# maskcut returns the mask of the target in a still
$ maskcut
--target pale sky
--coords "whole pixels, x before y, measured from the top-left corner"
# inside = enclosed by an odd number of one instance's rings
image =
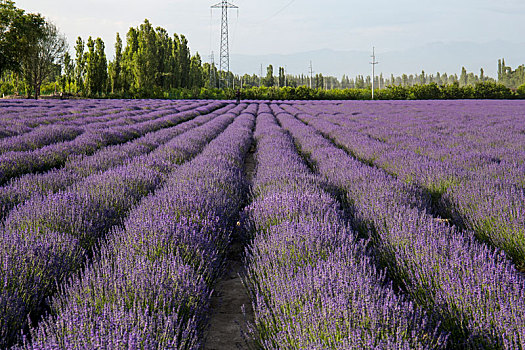
[[[232,54],[260,55],[265,54],[287,54],[328,48],[336,50],[368,50],[374,45],[379,52],[402,50],[432,42],[471,42],[480,43],[501,40],[517,43],[525,43],[525,0],[389,0],[361,1],[267,0],[263,1],[229,0],[240,7],[239,11],[230,10],[230,48]],[[220,1],[184,0],[15,0],[17,6],[29,12],[39,12],[55,23],[67,37],[72,51],[77,37],[100,36],[106,44],[108,58],[113,58],[115,35],[118,31],[124,39],[129,26],[137,26],[147,17],[154,26],[160,26],[171,32],[187,35],[192,53],[198,51],[206,61],[212,50],[218,55],[220,38],[220,10],[214,10],[211,16],[210,6]]]

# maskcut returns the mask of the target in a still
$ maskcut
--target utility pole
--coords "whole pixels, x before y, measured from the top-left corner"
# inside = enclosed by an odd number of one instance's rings
[[[229,64],[229,41],[228,18],[228,10],[231,8],[238,9],[238,6],[230,3],[226,0],[221,0],[221,2],[215,5],[211,6],[212,9],[216,9],[218,8],[222,9],[221,33],[221,37],[220,58],[219,70],[229,78],[230,67]]]
[[[309,71],[310,77],[310,89],[312,89],[312,87],[313,73],[314,73],[313,68],[312,61],[310,61]]]
[[[260,72],[259,83],[259,87],[263,86],[262,85],[263,68],[263,64],[261,64],[260,67]]]
[[[376,65],[380,63],[376,61],[375,51],[375,47],[373,47],[373,55],[371,56],[372,58],[372,62],[369,63],[371,64],[373,69],[372,82],[372,100],[374,100],[374,91],[375,85],[374,87],[375,77],[375,65]]]

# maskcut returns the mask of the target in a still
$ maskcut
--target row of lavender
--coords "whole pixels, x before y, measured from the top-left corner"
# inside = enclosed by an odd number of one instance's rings
[[[204,102],[194,103],[154,104],[150,101],[149,103],[144,103],[141,108],[137,107],[132,109],[125,108],[125,104],[118,107],[117,103],[111,110],[107,107],[86,111],[78,111],[74,114],[62,115],[58,118],[40,117],[34,115],[34,111],[29,107],[25,109],[30,113],[15,113],[17,123],[23,124],[38,124],[34,129],[29,127],[23,132],[19,133],[15,136],[0,138],[0,154],[10,152],[31,151],[52,144],[72,140],[85,132],[92,133],[111,127],[125,126],[157,119],[168,114],[172,114],[189,110],[204,106],[209,103]],[[5,120],[1,120],[0,125],[4,126],[9,125]]]
[[[0,138],[19,135],[29,132],[40,126],[51,125],[58,125],[75,126],[98,122],[110,121],[114,119],[114,114],[118,114],[124,112],[145,112],[153,110],[166,109],[171,109],[175,108],[181,111],[193,109],[195,105],[203,103],[203,101],[179,101],[175,102],[169,101],[135,100],[103,101],[90,100],[68,101],[38,101],[32,103],[28,101],[9,101],[0,101]]]
[[[362,234],[369,237],[371,250],[377,266],[386,266],[388,275],[396,285],[414,302],[425,310],[431,318],[440,321],[440,329],[450,334],[449,344],[458,347],[490,347],[516,349],[525,347],[525,305],[524,301],[525,285],[523,277],[505,255],[477,242],[472,234],[459,231],[426,212],[431,198],[419,188],[395,178],[382,170],[363,163],[352,157],[324,137],[311,126],[305,124],[278,106],[273,104],[272,109],[285,129],[291,133],[304,155],[308,157],[317,171],[325,177],[329,186],[339,194],[353,222]]]
[[[130,214],[122,228],[114,230],[103,244],[102,251],[79,277],[71,279],[52,301],[52,314],[33,331],[32,343],[25,343],[24,348],[43,349],[66,348],[104,348],[149,349],[182,348],[195,349],[201,347],[202,335],[208,316],[212,284],[219,271],[223,253],[229,244],[232,225],[247,195],[247,182],[243,173],[244,157],[252,142],[252,131],[257,105],[239,107],[217,118],[232,124],[214,140],[192,161],[171,171],[163,188],[143,200]],[[190,139],[185,144],[195,141]]]
[[[85,118],[81,119],[82,123],[72,126],[55,123],[51,125],[40,126],[29,132],[19,135],[0,139],[0,154],[8,152],[17,152],[34,150],[48,145],[65,141],[70,141],[85,132],[93,132],[110,127],[124,126],[155,119],[167,114],[179,112],[177,109],[170,108],[154,113],[146,113],[146,111],[120,112],[106,118],[92,122]]]
[[[341,348],[499,348],[520,349],[525,347],[525,280],[505,255],[479,243],[468,230],[460,231],[430,213],[435,207],[432,189],[421,180],[435,177],[434,169],[444,169],[466,181],[473,167],[443,159],[432,168],[427,145],[417,150],[400,141],[401,135],[386,139],[380,131],[364,130],[335,104],[314,103],[233,105],[191,102],[184,106],[160,108],[154,115],[119,117],[97,124],[90,130],[126,130],[113,147],[102,143],[95,148],[65,155],[62,161],[48,163],[51,171],[35,175],[30,168],[14,174],[0,190],[3,224],[0,240],[0,348],[18,342],[25,349],[90,348],[200,348],[209,313],[210,296],[230,241],[234,223],[245,215],[253,240],[246,253],[246,284],[252,297],[256,316],[253,334],[259,346],[267,349]],[[253,202],[243,210],[249,191],[243,171],[244,157],[251,144],[256,120],[257,170],[253,188]],[[72,143],[68,140],[23,153],[35,152]],[[481,156],[480,168],[495,165]]]
[[[256,131],[257,151],[257,169],[254,185],[254,201],[244,210],[251,224],[254,237],[246,256],[248,268],[246,282],[253,300],[255,315],[254,336],[259,346],[266,349],[361,349],[365,348],[416,349],[440,348],[444,346],[448,335],[436,329],[436,325],[421,308],[396,295],[391,286],[386,283],[384,274],[378,272],[355,233],[347,226],[337,201],[325,191],[322,177],[313,173],[296,152],[292,138],[281,128],[267,105],[260,105]]]
[[[162,129],[158,131],[150,132],[143,136],[125,143],[109,146],[101,149],[91,155],[76,155],[68,158],[62,168],[39,174],[28,174],[12,180],[0,189],[0,219],[4,218],[10,210],[17,205],[26,201],[32,197],[44,195],[62,190],[87,177],[110,169],[123,164],[134,157],[140,156],[150,153],[176,136],[194,126],[198,126],[214,118],[219,113],[224,113],[231,109],[233,105],[228,105],[211,114],[205,114],[195,118],[191,122]],[[170,120],[173,124],[187,120],[190,116],[184,114]]]
[[[398,117],[388,122],[385,116],[373,117],[349,118],[350,113],[335,115],[323,114],[319,119],[305,106],[301,111],[291,106],[284,107],[329,137],[359,159],[378,166],[402,180],[415,184],[434,196],[434,202],[430,209],[450,219],[458,226],[475,232],[478,239],[505,251],[520,269],[525,268],[525,129],[523,121],[525,115],[519,104],[506,105],[508,115],[496,116],[496,110],[485,103],[487,118],[474,105],[470,112],[475,114],[460,122],[454,120],[455,115],[439,116],[424,126],[416,125],[419,114]],[[444,132],[434,130],[433,125],[450,121]],[[395,124],[399,121],[408,135],[403,135]],[[375,126],[382,121],[382,127],[362,127],[368,124]],[[466,128],[472,124],[472,131]]]
[[[171,114],[184,111],[206,105],[206,102],[183,104],[152,105],[151,102],[145,104],[142,108],[128,109],[124,105],[119,108],[108,109],[106,108],[80,112],[70,115],[62,116],[60,121],[51,118],[50,125],[46,122],[15,136],[0,138],[0,154],[11,151],[22,151],[33,150],[47,145],[53,143],[70,140],[84,132],[93,132],[110,127],[124,126],[155,119],[167,114]],[[44,118],[35,116],[30,107],[26,110],[31,111],[28,116],[16,114],[20,119],[20,123],[33,123],[48,121],[48,118]],[[2,121],[0,125],[6,125],[6,121]],[[155,106],[154,111],[150,110],[152,106]]]
[[[78,167],[69,168],[78,175],[64,182],[62,177],[71,176],[71,172],[54,171],[39,177],[50,185],[48,191],[43,191],[44,196],[33,196],[25,189],[21,189],[29,200],[17,207],[7,215],[1,235],[0,268],[0,309],[4,310],[0,317],[0,337],[3,347],[16,341],[22,330],[27,329],[28,318],[35,323],[47,307],[45,301],[66,278],[79,269],[97,246],[100,239],[116,225],[122,222],[131,208],[143,197],[164,183],[169,173],[180,164],[192,158],[232,121],[235,114],[225,114],[232,106],[228,106],[169,129],[159,135],[152,134],[153,142],[166,143],[153,152],[133,157],[116,157],[114,165],[104,157],[110,153],[102,151],[97,155],[86,158],[86,162],[76,162]],[[96,168],[99,163],[105,171],[88,176],[82,170],[90,171],[90,165]],[[232,113],[238,113],[243,106],[232,109]],[[179,117],[178,123],[192,116]],[[219,105],[207,106],[211,111]],[[60,192],[51,193],[58,188]],[[60,185],[53,188],[56,183]]]
[[[59,142],[32,151],[8,152],[0,155],[0,184],[6,183],[9,179],[29,173],[46,171],[63,165],[69,157],[76,155],[92,154],[99,149],[110,145],[123,143],[144,135],[149,132],[175,125],[182,119],[190,118],[199,114],[208,113],[225,104],[220,102],[211,102],[187,111],[173,113],[161,111],[153,111],[154,116],[142,122],[119,126],[110,126],[86,132],[71,141]]]

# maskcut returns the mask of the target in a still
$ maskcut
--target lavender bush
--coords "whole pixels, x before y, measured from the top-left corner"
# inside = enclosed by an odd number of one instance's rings
[[[53,348],[57,345],[66,348],[78,346],[124,348],[135,347],[153,349],[169,348],[192,349],[198,348],[209,311],[210,287],[221,266],[221,255],[228,246],[231,229],[247,191],[246,180],[243,174],[243,159],[251,143],[251,134],[257,106],[251,105],[195,159],[172,172],[163,188],[150,197],[145,198],[124,223],[124,228],[116,230],[107,241],[99,258],[78,278],[72,279],[52,302],[53,315],[49,316],[33,334],[33,342],[28,348]]]
[[[120,100],[38,101],[1,100],[0,111],[0,348],[29,349],[109,348],[114,349],[198,349],[204,346],[203,340],[212,312],[210,300],[235,236],[247,234],[244,281],[256,315],[249,327],[255,346],[266,349],[525,349],[525,116],[522,101],[261,101],[251,102]],[[245,156],[255,141],[255,176],[250,186]]]
[[[324,175],[331,184],[344,192],[354,217],[354,222],[361,227],[371,228],[377,257],[381,263],[388,266],[390,275],[416,302],[442,321],[442,328],[452,333],[450,344],[461,347],[475,347],[480,344],[487,347],[518,348],[523,346],[525,331],[523,310],[524,280],[509,260],[502,254],[476,242],[470,234],[463,234],[440,220],[427,214],[417,188],[411,187],[375,168],[370,167],[350,157],[313,129],[281,110],[278,117],[283,126],[292,133],[304,152],[314,161],[319,172]]]
[[[261,106],[257,121],[257,173],[254,186],[255,201],[245,210],[253,223],[255,237],[247,253],[249,267],[247,281],[253,300],[256,320],[254,335],[262,348],[273,349],[335,348],[339,349],[384,348],[440,348],[447,338],[446,334],[438,332],[422,311],[395,294],[382,273],[377,272],[370,260],[364,252],[363,245],[355,240],[355,235],[345,224],[336,200],[323,190],[321,178],[313,174],[297,154],[291,139],[277,124],[269,109]]]
[[[75,241],[68,251],[69,256],[85,259],[100,239],[113,226],[121,223],[130,209],[140,199],[163,183],[166,175],[176,166],[192,158],[204,148],[206,144],[225,128],[232,120],[234,116],[222,115],[203,125],[193,129],[175,138],[153,153],[135,158],[129,163],[103,173],[93,175],[64,191],[42,197],[36,197],[15,209],[6,219],[4,226],[4,242],[13,248],[0,258],[2,271],[0,285],[7,297],[18,295],[27,312],[37,312],[45,297],[51,295],[62,280],[77,269],[78,265],[77,261],[63,261],[60,266],[67,265],[65,270],[49,270],[46,259],[42,264],[39,259],[34,262],[30,260],[31,256],[40,256],[32,249],[38,249],[36,245],[29,245],[28,250],[17,250],[16,240],[20,237],[33,237],[37,240],[48,240],[48,234],[58,233]],[[13,337],[25,323],[25,317],[15,319],[9,315],[14,312],[10,308],[19,309],[14,303],[7,306],[8,319],[16,322],[0,324],[1,331]],[[7,271],[12,270],[8,262],[21,259],[31,267],[24,270],[25,276],[19,273],[15,275],[17,284],[10,280]],[[53,248],[50,248],[51,259],[55,259]],[[54,245],[53,240],[47,244]]]

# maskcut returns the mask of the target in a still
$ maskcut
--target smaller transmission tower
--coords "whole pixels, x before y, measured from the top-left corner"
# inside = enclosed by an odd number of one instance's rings
[[[380,63],[376,61],[375,51],[375,47],[373,47],[372,61],[372,62],[369,63],[372,65],[373,72],[372,77],[372,100],[374,100],[375,79],[375,66]]]
[[[222,9],[221,32],[221,36],[220,59],[219,66],[220,74],[226,74],[227,77],[229,77],[230,68],[229,63],[229,41],[228,10],[232,8],[238,9],[238,6],[230,3],[226,0],[222,0],[221,2],[215,5],[211,6],[212,9],[216,9],[218,8]]]
[[[263,64],[261,64],[260,67],[259,85],[260,88],[262,86],[263,72]]]
[[[210,57],[210,69],[209,76],[210,80],[209,85],[210,83],[210,88],[216,88],[216,77],[215,73],[216,69],[215,64],[214,52],[212,50]]]
[[[312,61],[310,61],[309,71],[310,77],[310,89],[314,88],[313,87],[312,83],[313,81],[313,72],[314,74],[313,68]]]

